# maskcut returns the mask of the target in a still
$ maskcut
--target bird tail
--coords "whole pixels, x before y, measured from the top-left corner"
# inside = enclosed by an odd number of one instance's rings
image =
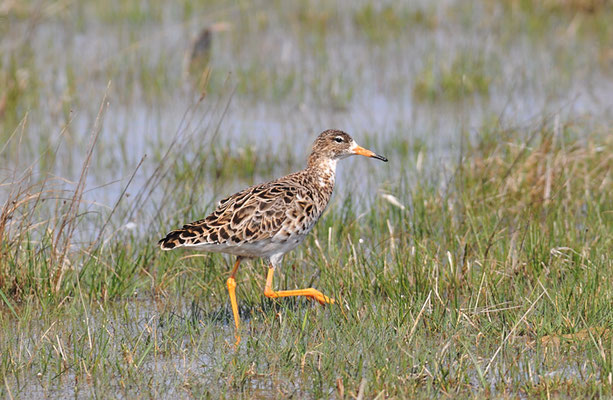
[[[178,247],[182,247],[187,241],[180,235],[184,232],[183,228],[169,232],[163,239],[159,240],[158,244],[162,250],[167,251],[174,249]]]
[[[171,231],[162,239],[158,243],[161,249],[165,251],[172,250],[179,247],[190,246],[201,244],[201,238],[206,237],[206,233],[209,231],[209,227],[204,223],[204,219],[190,224],[184,225],[182,228]],[[215,235],[213,240],[217,240]]]

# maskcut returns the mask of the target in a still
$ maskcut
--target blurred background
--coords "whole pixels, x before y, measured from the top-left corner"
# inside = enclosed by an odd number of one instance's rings
[[[463,141],[504,127],[530,125],[543,119],[587,122],[594,131],[610,125],[613,96],[613,9],[607,0],[489,1],[305,2],[147,1],[3,1],[0,5],[0,136],[3,183],[17,171],[48,172],[73,182],[78,179],[93,131],[100,129],[88,174],[86,199],[110,207],[134,174],[128,193],[140,190],[164,157],[172,158],[175,179],[188,173],[197,195],[206,202],[216,195],[221,181],[224,193],[302,167],[311,142],[320,131],[329,128],[341,128],[391,160],[390,168],[375,168],[370,163],[352,160],[341,171],[340,184],[359,187],[358,175],[382,173],[375,185],[396,184],[408,171],[459,157]],[[149,205],[164,201],[161,193]]]

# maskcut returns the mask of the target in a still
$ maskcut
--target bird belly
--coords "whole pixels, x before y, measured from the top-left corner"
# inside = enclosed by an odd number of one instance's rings
[[[267,258],[274,254],[284,254],[296,248],[304,239],[307,235],[299,234],[295,234],[281,240],[277,238],[269,238],[255,242],[233,243],[211,244],[193,244],[185,245],[185,247],[195,250],[210,252],[216,252],[251,258],[256,257],[262,257]]]

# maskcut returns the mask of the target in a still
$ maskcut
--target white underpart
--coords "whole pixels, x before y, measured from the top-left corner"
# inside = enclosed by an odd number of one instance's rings
[[[297,247],[305,238],[311,229],[307,231],[294,234],[288,237],[284,236],[278,238],[274,237],[265,239],[254,243],[213,244],[190,244],[184,246],[192,249],[210,252],[218,252],[252,258],[272,258],[276,255],[278,261],[286,253]]]

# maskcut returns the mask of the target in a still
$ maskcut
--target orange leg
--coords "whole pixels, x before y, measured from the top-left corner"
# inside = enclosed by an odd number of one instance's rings
[[[273,282],[274,267],[270,266],[268,270],[267,278],[264,293],[266,297],[273,298],[285,297],[298,296],[305,296],[309,298],[313,299],[317,301],[321,304],[333,304],[335,300],[324,295],[316,289],[312,288],[303,289],[295,290],[273,291],[272,286]]]
[[[239,334],[239,330],[240,320],[236,298],[235,291],[237,285],[235,280],[235,276],[241,261],[243,259],[239,256],[236,261],[233,268],[230,276],[227,281],[227,285],[231,303],[235,324],[236,332],[235,330],[236,345],[238,346],[241,339]]]

